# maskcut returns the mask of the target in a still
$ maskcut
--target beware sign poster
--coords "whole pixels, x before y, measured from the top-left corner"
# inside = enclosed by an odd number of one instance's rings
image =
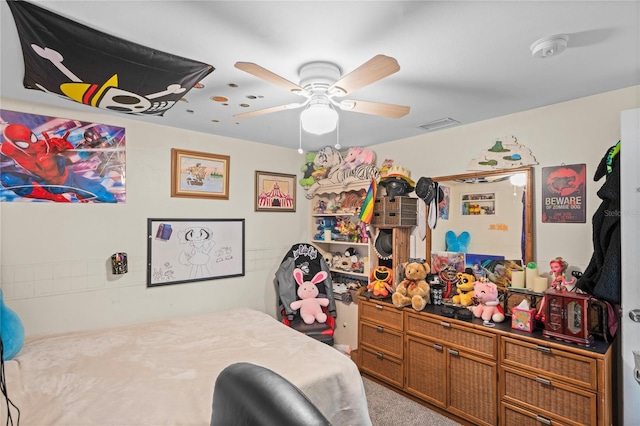
[[[586,164],[576,164],[574,165],[565,165],[542,168],[542,223],[586,223]]]

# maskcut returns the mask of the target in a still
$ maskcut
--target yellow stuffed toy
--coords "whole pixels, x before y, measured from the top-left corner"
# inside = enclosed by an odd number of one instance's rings
[[[407,262],[403,264],[405,278],[397,287],[395,292],[392,296],[392,301],[395,307],[399,308],[411,305],[417,311],[421,311],[430,301],[430,287],[425,279],[430,271],[430,267],[425,261],[420,262]]]
[[[469,270],[464,272],[459,272],[456,274],[458,279],[456,294],[452,298],[453,304],[459,304],[465,306],[469,306],[473,304],[474,290],[475,277]]]
[[[393,278],[393,272],[390,268],[383,266],[377,266],[371,271],[370,276],[370,280],[367,289],[371,291],[374,297],[387,297],[393,290],[392,286]]]

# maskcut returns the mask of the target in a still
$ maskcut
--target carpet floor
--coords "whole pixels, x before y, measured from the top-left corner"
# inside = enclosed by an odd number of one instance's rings
[[[368,379],[363,377],[364,386],[367,398],[370,416],[373,426],[392,426],[396,425],[409,426],[413,425],[444,426],[455,426],[460,424],[420,404],[397,393]]]

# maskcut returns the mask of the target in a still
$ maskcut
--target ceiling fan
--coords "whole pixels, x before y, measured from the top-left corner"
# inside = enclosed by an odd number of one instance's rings
[[[410,110],[408,106],[353,100],[336,100],[399,71],[400,68],[395,58],[383,55],[376,55],[350,73],[341,77],[339,66],[329,62],[312,62],[304,65],[299,69],[300,85],[296,84],[254,63],[246,62],[236,62],[235,67],[273,84],[277,85],[298,95],[306,98],[303,102],[287,104],[234,115],[234,118],[246,118],[285,110],[307,107],[301,114],[301,125],[306,131],[317,134],[322,134],[334,131],[337,125],[338,115],[336,109],[393,118],[399,118],[408,114]]]

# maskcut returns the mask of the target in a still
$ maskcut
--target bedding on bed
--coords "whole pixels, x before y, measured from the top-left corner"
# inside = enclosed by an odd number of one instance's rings
[[[82,425],[209,425],[214,385],[217,375],[228,365],[243,361],[263,366],[276,372],[300,388],[334,425],[370,425],[363,383],[356,366],[349,358],[327,345],[289,328],[265,313],[246,308],[231,310],[159,322],[101,330],[28,338],[21,352],[12,360],[5,363],[5,373],[9,397],[21,411],[20,424],[25,425]]]

